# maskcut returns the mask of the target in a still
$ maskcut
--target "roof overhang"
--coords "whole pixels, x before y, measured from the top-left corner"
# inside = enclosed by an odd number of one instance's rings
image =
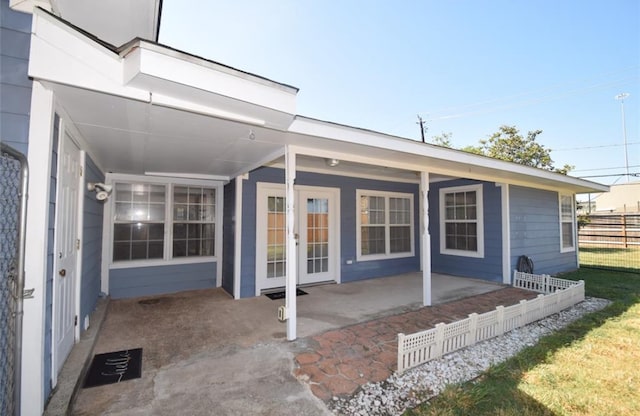
[[[112,45],[120,45],[134,38],[142,38],[157,42],[159,32],[162,4],[162,0],[80,0],[10,0],[10,5],[12,9],[32,14],[34,8],[39,7],[57,15],[81,29]]]
[[[72,122],[72,129],[94,160],[105,172],[229,179],[265,165],[277,164],[287,148],[303,156],[298,159],[298,168],[345,174],[418,182],[417,172],[428,171],[432,181],[450,178],[467,178],[580,193],[609,190],[606,186],[572,177],[375,132],[294,115],[297,89],[292,87],[150,42],[135,40],[118,49],[110,48],[43,11],[37,10],[34,16],[29,75],[54,91],[58,106]],[[322,164],[324,158],[337,158],[343,162],[338,167],[328,168]]]

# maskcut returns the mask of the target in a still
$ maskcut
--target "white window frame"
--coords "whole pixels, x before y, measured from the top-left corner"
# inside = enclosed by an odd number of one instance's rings
[[[440,254],[477,258],[484,258],[484,223],[483,184],[470,185],[442,188],[439,191],[439,219],[440,241]],[[465,192],[471,191],[476,192],[476,212],[477,238],[477,251],[446,249],[446,227],[445,204],[445,196],[450,193]]]
[[[110,185],[115,185],[115,183],[147,184],[164,185],[166,190],[165,197],[165,222],[163,259],[113,261],[113,234],[115,211],[115,199],[114,194],[109,198],[105,206],[105,220],[103,230],[103,241],[107,247],[102,253],[108,257],[102,260],[108,264],[108,269],[116,269],[198,263],[221,262],[223,217],[223,182],[217,181],[202,180],[122,174],[108,174],[105,182]],[[173,258],[173,186],[195,186],[215,189],[216,195],[215,230],[214,256],[190,256]]]
[[[560,253],[576,252],[576,219],[575,200],[573,194],[562,193],[558,193],[559,224],[560,244]],[[562,203],[563,198],[571,198],[571,219],[570,223],[572,224],[572,245],[568,247],[564,247],[563,230],[563,224],[570,222],[563,220]]]
[[[356,192],[356,216],[357,220],[356,237],[356,261],[366,261],[413,257],[415,253],[414,194],[410,193],[405,193],[382,191],[358,189]],[[361,231],[362,225],[360,207],[360,200],[362,196],[381,197],[385,198],[385,254],[378,254],[362,255],[362,251]],[[389,207],[389,198],[405,198],[409,199],[410,209],[410,252],[390,253],[390,230],[391,226],[389,216],[390,212]]]

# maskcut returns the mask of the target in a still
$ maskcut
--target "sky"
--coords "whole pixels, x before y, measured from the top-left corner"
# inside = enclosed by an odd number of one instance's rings
[[[450,132],[453,146],[457,148],[473,145],[497,132],[501,125],[515,125],[524,136],[528,131],[543,130],[536,140],[551,150],[555,166],[574,165],[571,175],[606,184],[625,183],[625,153],[622,112],[624,108],[629,172],[640,174],[640,0],[525,1],[465,0],[378,1],[374,0],[265,0],[203,1],[163,0],[160,43],[248,72],[299,88],[296,111],[300,115],[373,130],[420,141],[418,114],[427,122],[426,140]],[[614,98],[621,93],[629,93],[623,104]]]

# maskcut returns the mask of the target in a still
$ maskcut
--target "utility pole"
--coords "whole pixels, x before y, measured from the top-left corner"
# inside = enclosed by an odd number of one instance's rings
[[[415,124],[419,124],[420,128],[422,142],[425,143],[425,131],[429,128],[424,126],[425,122],[420,115],[417,115],[418,119],[418,122]]]
[[[624,99],[631,95],[628,93],[622,93],[615,96],[615,99],[621,102],[622,125],[623,135],[624,146],[625,162],[625,167],[626,179],[628,183],[630,180],[627,147],[627,141],[625,121],[624,104]]]

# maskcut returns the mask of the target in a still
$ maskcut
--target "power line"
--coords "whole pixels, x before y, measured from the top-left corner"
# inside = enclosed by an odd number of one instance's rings
[[[557,151],[567,151],[584,150],[595,149],[613,147],[620,147],[625,145],[623,144],[609,144],[609,145],[587,146],[582,147],[564,148],[550,149],[548,150]],[[639,145],[640,143],[640,142],[629,142],[631,143],[627,143],[627,145]]]
[[[621,174],[617,174],[597,175],[582,176],[578,178],[580,179],[591,178],[612,177],[620,177],[629,176],[636,177],[640,177],[640,173],[619,173]]]
[[[571,170],[572,174],[574,172],[583,172],[600,171],[609,170],[622,169],[626,168],[624,166],[620,166],[618,167],[601,168],[589,169],[585,169]],[[628,167],[633,168],[640,167],[640,165],[631,165]]]

